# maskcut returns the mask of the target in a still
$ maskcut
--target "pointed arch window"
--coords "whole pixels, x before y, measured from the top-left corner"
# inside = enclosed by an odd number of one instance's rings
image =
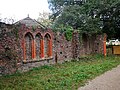
[[[23,52],[24,62],[29,62],[39,60],[43,60],[44,58],[47,59],[51,58],[52,54],[52,39],[50,35],[51,34],[46,33],[44,37],[40,34],[42,33],[38,33],[33,37],[32,33],[28,32],[24,35],[23,46]]]
[[[24,38],[24,60],[28,61],[26,60],[31,60],[33,57],[33,52],[32,54],[33,50],[33,37],[31,33],[27,33]]]
[[[43,46],[41,41],[43,40],[43,36],[42,38],[41,34],[37,34],[35,37],[35,43],[36,55],[36,59],[38,59],[42,58],[41,54],[43,53],[42,50],[42,46]]]
[[[47,33],[44,38],[44,50],[45,58],[51,57],[52,55],[52,40],[50,34]]]

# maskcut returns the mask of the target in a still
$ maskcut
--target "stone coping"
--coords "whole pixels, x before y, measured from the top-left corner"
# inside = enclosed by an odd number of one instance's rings
[[[42,58],[38,60],[39,59],[27,60],[23,60],[23,62],[24,64],[29,63],[38,62],[48,60],[52,60],[53,58],[54,57],[50,57],[46,58]]]

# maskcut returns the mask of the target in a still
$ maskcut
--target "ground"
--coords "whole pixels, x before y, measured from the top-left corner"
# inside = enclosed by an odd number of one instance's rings
[[[49,65],[42,66],[37,68],[34,68],[27,72],[22,73],[18,72],[16,74],[3,76],[0,77],[0,90],[78,90],[79,87],[81,87],[87,83],[85,82],[87,82],[94,79],[97,76],[99,76],[117,66],[120,65],[120,57],[114,56],[110,55],[112,56],[103,57],[103,55],[94,55],[96,56],[83,57],[79,58],[81,59],[77,61],[75,60],[67,62],[67,61],[61,64]],[[117,77],[117,80],[119,80],[119,76],[120,76],[119,71],[117,76],[117,73],[118,72],[112,72],[114,73],[110,76],[108,76],[112,79]],[[104,77],[102,81],[102,79],[101,83],[105,82]],[[119,87],[117,86],[116,86],[112,88]],[[119,84],[116,84],[114,81],[115,85],[117,85]],[[92,88],[90,89],[87,90],[92,90]],[[114,90],[118,90],[116,89],[111,89]],[[107,79],[106,76],[105,79]],[[110,86],[112,84],[111,82]],[[102,90],[104,90],[103,88]]]
[[[93,80],[88,83],[83,87],[81,87],[77,90],[120,90],[120,64],[118,67],[111,70],[107,72],[102,75],[97,77]]]

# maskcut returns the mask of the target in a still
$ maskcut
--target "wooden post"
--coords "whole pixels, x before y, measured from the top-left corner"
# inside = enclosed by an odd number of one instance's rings
[[[106,34],[104,34],[104,38],[103,45],[103,53],[105,57],[106,55],[106,36],[107,38]]]

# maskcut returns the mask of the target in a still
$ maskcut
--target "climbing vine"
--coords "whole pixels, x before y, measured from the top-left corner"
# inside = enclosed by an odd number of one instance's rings
[[[73,40],[72,39],[73,28],[70,26],[61,24],[61,25],[56,26],[52,27],[53,31],[55,32],[59,31],[60,32],[64,32],[65,34],[66,40],[71,41],[69,40]]]
[[[71,41],[72,39],[73,28],[71,26],[67,26],[66,28],[65,26],[65,36],[68,41]]]

